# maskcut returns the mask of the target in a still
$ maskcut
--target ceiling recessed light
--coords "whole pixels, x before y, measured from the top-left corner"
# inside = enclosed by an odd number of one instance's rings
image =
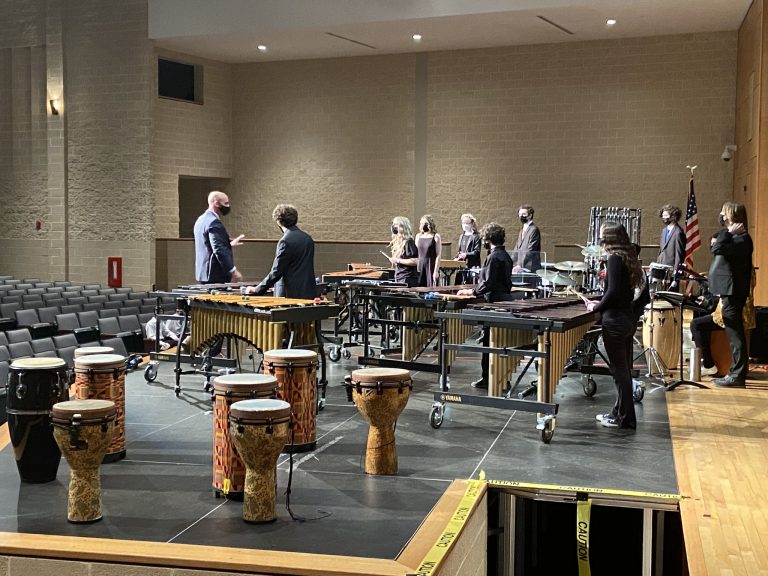
[[[421,34],[413,34],[412,38],[414,42],[419,42],[423,39],[422,38]]]
[[[265,52],[267,49],[268,48],[264,45],[258,45],[257,48],[260,51]]]
[[[617,22],[617,20],[613,19],[607,19],[606,22],[606,26],[614,26]]]

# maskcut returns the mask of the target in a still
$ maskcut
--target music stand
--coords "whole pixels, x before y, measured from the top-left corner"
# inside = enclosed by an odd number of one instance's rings
[[[682,385],[688,385],[700,388],[708,389],[708,386],[702,383],[684,379],[684,363],[683,340],[683,317],[684,309],[689,300],[685,295],[676,292],[656,291],[655,297],[660,298],[673,305],[679,307],[680,313],[680,358],[679,371],[680,375],[679,379],[671,382],[665,386],[666,391],[670,391]],[[698,306],[688,305],[692,308],[699,308]]]

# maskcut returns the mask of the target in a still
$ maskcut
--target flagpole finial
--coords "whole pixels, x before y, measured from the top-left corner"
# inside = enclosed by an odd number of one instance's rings
[[[691,176],[695,175],[694,174],[695,168],[696,170],[698,166],[696,165],[687,165],[686,167],[690,172]]]

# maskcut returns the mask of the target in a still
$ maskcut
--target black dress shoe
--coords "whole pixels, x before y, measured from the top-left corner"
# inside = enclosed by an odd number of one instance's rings
[[[735,378],[727,374],[725,377],[719,378],[714,379],[713,382],[716,386],[721,387],[736,387],[745,388],[745,380],[741,379]]]
[[[488,387],[487,379],[483,378],[482,378],[475,381],[471,382],[471,387],[476,388],[483,389],[487,389]]]

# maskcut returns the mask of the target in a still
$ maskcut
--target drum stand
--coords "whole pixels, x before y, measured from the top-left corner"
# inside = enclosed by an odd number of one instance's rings
[[[646,359],[648,370],[645,377],[653,378],[657,378],[661,381],[662,385],[666,386],[666,375],[670,372],[663,359],[659,356],[658,352],[653,345],[654,341],[653,337],[654,331],[654,300],[652,296],[650,303],[650,313],[651,317],[649,329],[650,335],[650,345],[634,358],[636,360],[644,355]],[[656,370],[654,373],[654,366]],[[681,347],[682,350],[682,342]]]

